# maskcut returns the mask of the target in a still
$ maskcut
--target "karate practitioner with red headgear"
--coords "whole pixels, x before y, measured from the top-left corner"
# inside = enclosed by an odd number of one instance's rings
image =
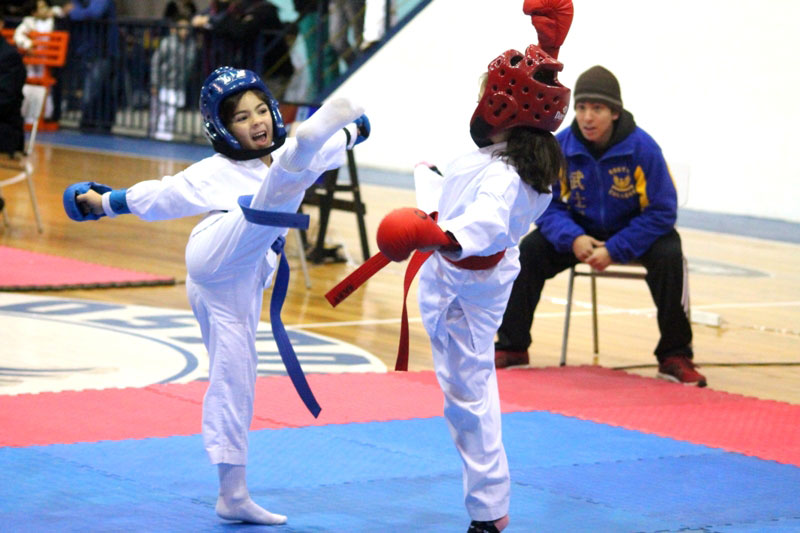
[[[479,148],[451,162],[440,176],[436,168],[424,163],[414,169],[419,209],[401,208],[385,216],[376,235],[381,252],[393,261],[403,261],[415,250],[435,252],[421,266],[418,299],[425,329],[430,336],[436,375],[445,397],[444,414],[457,449],[463,461],[463,484],[466,508],[472,520],[468,533],[501,532],[509,522],[510,486],[509,469],[501,437],[501,414],[494,359],[494,338],[503,316],[512,286],[520,270],[518,243],[552,199],[551,187],[565,167],[562,152],[552,133],[560,126],[569,107],[570,91],[556,80],[562,65],[555,58],[572,20],[572,1],[528,1],[524,5],[524,12],[531,16],[539,35],[540,46],[530,45],[524,53],[509,49],[489,64],[482,96],[469,124],[472,137]],[[438,211],[436,221],[425,212]]]

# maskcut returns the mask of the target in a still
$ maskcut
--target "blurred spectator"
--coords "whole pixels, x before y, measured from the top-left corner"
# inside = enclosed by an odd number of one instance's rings
[[[28,15],[23,18],[19,25],[15,28],[14,39],[16,46],[22,50],[27,51],[31,49],[33,42],[30,37],[30,32],[50,32],[54,30],[55,18],[63,16],[63,10],[57,6],[51,6],[48,0],[27,1]]]
[[[6,39],[0,37],[0,152],[4,153],[13,158],[16,152],[22,152],[24,148],[24,124],[21,111],[23,100],[23,94],[22,89],[25,83],[27,74],[21,56],[16,47],[8,43]],[[0,17],[0,30],[4,24]]]
[[[162,140],[170,140],[174,138],[176,111],[185,105],[187,82],[195,65],[197,51],[188,17],[179,16],[174,27],[170,28],[170,34],[162,39],[151,59],[151,100],[154,104],[151,108],[153,112],[150,119],[154,138]]]
[[[116,20],[116,8],[114,0],[77,0],[62,7],[71,21],[70,32],[70,45],[73,55],[77,62],[80,75],[78,79],[83,80],[81,99],[81,116],[80,129],[110,132],[115,119],[117,101],[116,86],[116,69],[113,68],[119,52],[118,32]]]
[[[210,67],[214,68],[224,63],[235,67],[253,70],[261,74],[276,98],[281,99],[294,69],[289,56],[289,49],[285,37],[287,26],[279,19],[277,6],[265,0],[213,0],[208,13],[195,16],[192,20],[192,26],[209,30],[211,39],[210,44],[211,48]],[[267,32],[264,36],[260,37],[261,32]]]
[[[367,49],[374,45],[382,39],[386,33],[387,17],[387,0],[365,0],[366,5],[365,9],[363,29],[363,39],[361,43],[361,49]],[[388,0],[390,14],[388,20],[390,26],[394,25],[396,16],[395,2],[392,0]]]
[[[27,53],[32,49],[33,42],[30,36],[31,32],[47,33],[54,31],[55,17],[64,16],[61,8],[57,6],[51,6],[49,0],[34,0],[26,3],[29,11],[16,28],[14,34],[14,40],[17,47]],[[40,65],[27,65],[27,78],[41,78],[44,74],[44,67]],[[52,119],[54,106],[52,93],[48,91],[44,114],[45,119]]]
[[[197,8],[193,0],[170,0],[165,7],[164,18],[170,21],[177,21],[181,19],[191,20],[198,12]]]
[[[352,62],[362,44],[364,28],[365,0],[329,0],[329,30],[330,42],[338,57],[348,64]],[[352,34],[352,45],[351,42],[351,32]]]
[[[295,70],[283,99],[295,102],[313,102],[318,91],[332,83],[339,74],[338,59],[329,41],[328,23],[326,22],[327,8],[327,0],[294,0],[294,7],[299,16],[295,23],[296,37],[292,46],[291,55]]]

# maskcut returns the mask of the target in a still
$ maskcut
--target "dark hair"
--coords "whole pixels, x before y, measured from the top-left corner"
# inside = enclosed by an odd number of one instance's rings
[[[226,126],[224,127],[229,128],[234,115],[235,110],[244,94],[249,91],[251,91],[263,102],[269,105],[269,99],[263,91],[256,89],[250,89],[236,93],[222,101],[219,112],[221,121]]]
[[[509,165],[514,167],[522,180],[539,193],[546,193],[550,191],[550,186],[556,182],[566,166],[566,162],[560,146],[553,134],[548,131],[530,127],[519,126],[510,129],[505,149],[495,151],[494,155],[499,157]]]

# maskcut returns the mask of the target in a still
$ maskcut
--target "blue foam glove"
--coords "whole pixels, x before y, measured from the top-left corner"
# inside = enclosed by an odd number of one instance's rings
[[[89,181],[75,183],[67,187],[63,194],[63,203],[64,209],[69,218],[76,221],[96,220],[105,215],[97,215],[90,212],[84,213],[78,205],[76,199],[78,195],[83,194],[91,189],[101,194],[112,191],[111,187]]]
[[[358,134],[354,145],[358,145],[369,137],[371,130],[370,122],[365,114],[354,121],[357,127]]]

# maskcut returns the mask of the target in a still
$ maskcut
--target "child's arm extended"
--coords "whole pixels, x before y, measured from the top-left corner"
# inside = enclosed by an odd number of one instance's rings
[[[96,220],[110,213],[113,216],[130,212],[125,201],[125,189],[115,191],[105,185],[93,182],[80,182],[71,185],[65,189],[62,199],[66,214],[72,219],[77,221]],[[105,203],[109,205],[104,205],[104,195],[107,199]]]

